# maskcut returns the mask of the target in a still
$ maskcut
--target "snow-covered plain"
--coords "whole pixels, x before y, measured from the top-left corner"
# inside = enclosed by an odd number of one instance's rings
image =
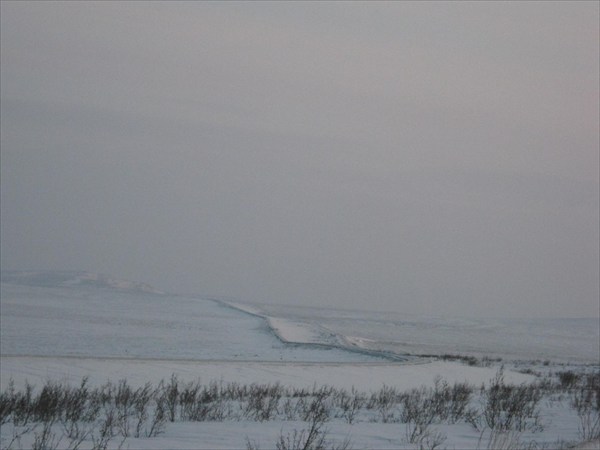
[[[295,388],[328,385],[374,393],[384,385],[406,390],[424,385],[431,386],[439,376],[451,383],[464,381],[476,386],[489,382],[500,368],[498,362],[479,367],[434,358],[443,354],[502,357],[506,364],[505,381],[517,384],[535,381],[535,376],[517,371],[519,367],[543,371],[558,367],[598,370],[598,323],[593,320],[516,321],[433,318],[343,310],[254,305],[196,297],[165,294],[146,286],[81,272],[41,273],[3,273],[0,295],[0,386],[4,391],[11,379],[19,389],[27,381],[39,387],[47,380],[63,381],[75,385],[86,375],[93,386],[126,378],[131,385],[157,384],[175,374],[182,380],[193,380],[250,383],[278,383]],[[302,429],[305,424],[292,421],[251,422],[242,420],[233,422],[172,423],[161,436],[149,439],[128,439],[128,448],[244,448],[246,437],[264,448],[272,448],[282,430]],[[371,423],[366,419],[350,425],[338,420],[327,424],[330,437],[339,441],[349,436],[354,448],[414,448],[406,442],[404,424]],[[565,405],[558,402],[545,405],[541,416],[548,423],[543,433],[519,438],[544,443],[548,449],[560,441],[578,441],[577,416]],[[464,424],[435,426],[449,437],[444,445],[449,448],[476,448],[481,445],[479,432]],[[12,433],[9,425],[2,426],[2,441]],[[546,360],[530,364],[527,360]]]
[[[555,319],[529,318],[515,319],[440,317],[409,314],[394,312],[376,312],[263,304],[252,305],[254,313],[277,318],[278,322],[287,321],[321,327],[338,336],[343,336],[350,344],[369,349],[393,352],[397,354],[430,355],[452,354],[469,355],[477,357],[530,360],[535,359],[548,360],[556,362],[599,363],[600,323],[597,318],[559,318]]]

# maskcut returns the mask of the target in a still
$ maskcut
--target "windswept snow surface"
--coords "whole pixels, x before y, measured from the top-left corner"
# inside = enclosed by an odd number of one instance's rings
[[[292,340],[307,338],[314,339],[314,333],[303,336],[290,325],[295,324],[305,324],[306,329],[321,329],[338,338],[342,336],[345,345],[403,355],[455,355],[522,360],[548,360],[563,363],[572,362],[590,364],[600,364],[600,323],[598,318],[552,319],[506,319],[488,318],[472,319],[452,317],[421,316],[394,312],[374,312],[261,304],[246,305],[266,317],[273,317],[277,327],[292,335]]]
[[[159,382],[175,373],[182,382],[198,380],[207,383],[213,380],[243,383],[274,383],[303,388],[327,385],[373,393],[385,385],[404,391],[425,385],[432,386],[439,376],[450,383],[466,381],[476,387],[493,379],[499,366],[475,367],[415,355],[454,354],[579,362],[598,365],[598,324],[589,320],[517,321],[452,319],[312,308],[295,308],[227,302],[196,297],[163,294],[147,286],[83,272],[30,272],[26,274],[12,273],[2,275],[0,290],[0,388],[5,389],[12,378],[18,390],[28,381],[39,387],[49,380],[78,384],[86,376],[92,386],[125,379],[133,386]],[[150,439],[127,439],[127,448],[245,449],[245,437],[265,448],[272,448],[280,433],[305,428],[306,423],[280,420],[262,423],[244,420],[235,422],[169,423],[164,435]],[[415,448],[407,443],[404,423],[372,423],[366,417],[351,425],[335,419],[326,425],[336,442],[351,438],[353,448]],[[559,401],[543,406],[542,417],[548,428],[541,434],[521,437],[552,447],[558,440],[578,441],[578,422],[574,411]],[[447,448],[477,448],[480,433],[464,422],[455,425],[439,424],[434,429],[448,435]],[[508,369],[503,373],[507,383],[532,382],[536,377]],[[12,424],[2,425],[2,439],[10,437]],[[32,432],[21,443],[25,448],[33,442]],[[89,439],[80,448],[92,448]],[[533,369],[545,370],[541,363]]]
[[[405,359],[407,355],[452,355],[599,364],[600,326],[597,319],[470,319],[446,317],[428,317],[403,314],[243,303],[194,297],[163,294],[149,286],[85,272],[3,272],[1,288],[1,334],[0,351],[1,355],[89,356],[173,359],[218,359],[222,360],[362,362]]]
[[[338,348],[351,352],[385,358],[394,361],[407,361],[416,359],[411,356],[387,351],[384,349],[370,348],[366,345],[362,345],[361,340],[346,336],[340,333],[335,333],[315,322],[315,319],[309,320],[297,320],[289,318],[277,317],[273,317],[265,314],[260,308],[239,302],[223,301],[222,303],[233,308],[264,319],[274,334],[283,342],[289,344],[317,346],[333,349]]]
[[[0,354],[5,355],[46,356],[69,356],[205,360],[308,361],[365,362],[383,360],[372,356],[348,352],[338,349],[286,345],[274,336],[264,319],[237,311],[214,301],[205,299],[124,291],[93,286],[50,287],[28,286],[1,283],[1,331]]]

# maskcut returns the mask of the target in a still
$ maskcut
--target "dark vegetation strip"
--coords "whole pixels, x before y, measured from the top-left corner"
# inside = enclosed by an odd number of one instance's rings
[[[543,397],[558,396],[567,400],[579,418],[579,430],[582,441],[600,437],[600,373],[581,373],[562,371],[542,377],[530,384],[514,385],[505,383],[502,370],[488,384],[478,387],[465,383],[450,384],[439,377],[433,386],[403,391],[384,385],[380,390],[369,393],[326,386],[314,386],[310,389],[289,387],[279,384],[243,384],[212,381],[205,385],[199,380],[184,383],[175,375],[155,386],[149,383],[137,388],[122,380],[91,388],[86,377],[75,387],[62,383],[48,381],[39,389],[27,382],[22,390],[17,390],[12,381],[0,395],[0,426],[12,425],[12,437],[2,433],[2,448],[18,448],[21,438],[28,433],[34,435],[34,448],[56,448],[61,441],[66,448],[77,449],[84,441],[91,442],[94,449],[104,449],[121,445],[127,438],[154,437],[163,433],[169,422],[237,421],[242,420],[261,422],[276,420],[301,421],[306,423],[306,429],[280,436],[277,446],[282,449],[307,449],[348,448],[349,442],[336,445],[326,440],[325,422],[335,418],[351,424],[357,421],[404,424],[405,440],[424,448],[436,448],[446,439],[432,431],[432,424],[467,423],[481,433],[489,431],[492,436],[512,432],[538,432],[543,430],[544,424],[540,417],[539,404]],[[247,441],[247,449],[257,449],[257,444]]]

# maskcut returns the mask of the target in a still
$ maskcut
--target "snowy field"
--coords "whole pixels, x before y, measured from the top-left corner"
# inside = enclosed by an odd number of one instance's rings
[[[430,318],[387,313],[263,305],[166,294],[147,286],[82,272],[46,273],[11,273],[2,273],[0,321],[0,386],[4,393],[12,381],[17,390],[29,383],[39,389],[49,380],[76,387],[87,376],[91,388],[125,379],[133,388],[149,382],[154,386],[174,375],[183,382],[258,384],[277,384],[294,389],[313,389],[325,385],[369,395],[390,387],[402,393],[423,386],[431,388],[441,378],[449,384],[464,383],[473,386],[472,406],[480,408],[482,400],[476,395],[480,385],[489,385],[504,364],[504,383],[518,385],[551,379],[556,372],[597,373],[599,366],[598,322],[594,319],[519,320]],[[273,448],[279,437],[307,427],[307,423],[292,416],[259,421],[231,412],[220,420],[168,422],[163,433],[151,438],[128,437],[122,448],[246,448],[247,443],[264,449]],[[580,421],[566,393],[556,390],[538,402],[540,427],[524,427],[503,444],[482,425],[479,429],[465,421],[431,423],[433,431],[445,438],[438,448],[461,449],[522,445],[515,448],[561,448],[583,441]],[[352,448],[415,448],[432,446],[433,441],[409,442],[406,423],[400,422],[397,410],[386,423],[365,406],[351,423],[333,413],[324,426],[329,440],[339,443],[350,439]],[[7,422],[1,429],[2,448],[26,448],[34,443],[35,429],[12,442],[20,429]],[[91,435],[79,445],[81,449],[94,447]],[[64,438],[57,447],[69,448],[69,441]],[[116,437],[107,448],[120,445]]]
[[[252,305],[255,313],[307,326],[319,326],[338,336],[344,336],[351,344],[375,350],[385,350],[400,354],[423,355],[458,354],[479,357],[531,360],[536,359],[548,360],[561,363],[572,362],[598,362],[600,327],[597,318],[559,319],[500,319],[492,318],[470,319],[451,317],[420,316],[395,312],[372,312],[319,308],[297,307],[262,304]]]

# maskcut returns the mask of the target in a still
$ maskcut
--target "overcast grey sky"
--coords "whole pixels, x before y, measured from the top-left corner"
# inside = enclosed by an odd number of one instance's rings
[[[599,2],[331,2],[150,2],[1,2],[1,269],[83,269],[143,281],[169,291],[229,296],[252,301],[474,316],[599,316]]]

